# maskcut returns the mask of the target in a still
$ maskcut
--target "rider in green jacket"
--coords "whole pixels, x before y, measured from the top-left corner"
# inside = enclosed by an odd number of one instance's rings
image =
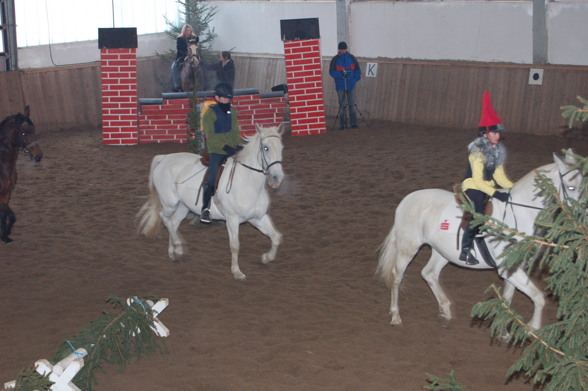
[[[206,224],[210,224],[212,220],[209,209],[212,196],[213,196],[218,170],[224,160],[238,152],[242,147],[239,145],[241,141],[239,124],[237,120],[237,113],[234,107],[230,106],[233,96],[233,89],[229,84],[223,83],[219,83],[215,88],[215,99],[217,103],[210,106],[203,116],[202,120],[206,141],[207,149],[209,153],[208,174],[207,180],[203,185],[203,201],[200,222]]]

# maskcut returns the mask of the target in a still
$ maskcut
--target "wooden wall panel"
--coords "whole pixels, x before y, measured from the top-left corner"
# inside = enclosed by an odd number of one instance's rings
[[[96,127],[100,125],[100,88],[99,67],[97,63],[75,67],[64,67],[26,71],[21,71],[22,91],[24,101],[31,106],[32,118],[40,130],[49,129],[75,128],[80,126],[91,127]]]
[[[21,72],[15,71],[11,71],[7,72],[0,72],[0,121],[6,117],[23,111],[25,104],[22,94],[21,81]]]
[[[139,98],[157,98],[161,97],[162,92],[171,92],[171,76],[170,63],[157,57],[153,57],[151,58],[138,58],[137,63],[137,86]]]
[[[356,88],[356,101],[358,108],[367,120],[382,120],[411,123],[434,127],[453,127],[476,130],[480,117],[482,93],[486,89],[490,90],[494,106],[509,131],[544,135],[561,133],[566,124],[561,116],[560,105],[580,105],[575,96],[588,97],[588,67],[569,66],[504,64],[378,59],[359,59],[359,62],[365,72],[366,62],[378,63],[378,77],[363,77]],[[98,127],[101,120],[99,62],[77,66],[8,72],[0,72],[0,83],[3,93],[0,97],[0,113],[2,117],[21,111],[25,103],[30,104],[36,124],[47,129],[86,127]],[[282,57],[247,57],[235,56],[236,72],[235,88],[256,88],[263,92],[269,92],[272,86],[285,83],[285,65]],[[169,64],[158,58],[139,58],[137,68],[139,98],[159,98],[162,91],[169,92]],[[322,58],[322,69],[327,129],[330,130],[339,109],[333,81],[328,72],[330,58]],[[543,85],[528,85],[529,68],[544,68]]]

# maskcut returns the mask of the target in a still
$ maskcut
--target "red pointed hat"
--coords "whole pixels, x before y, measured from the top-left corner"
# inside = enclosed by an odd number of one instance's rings
[[[485,91],[483,95],[481,118],[478,126],[480,131],[484,131],[503,132],[506,130],[503,124],[501,118],[497,114],[493,108],[490,95],[488,91]]]

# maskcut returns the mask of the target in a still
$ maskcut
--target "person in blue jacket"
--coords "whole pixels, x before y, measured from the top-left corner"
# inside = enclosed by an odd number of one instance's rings
[[[347,106],[349,109],[349,122],[352,128],[357,128],[357,124],[356,109],[354,99],[354,89],[355,85],[361,78],[361,72],[359,64],[356,58],[347,51],[348,47],[345,41],[338,44],[338,53],[332,58],[329,69],[330,76],[334,78],[337,95],[338,95],[339,106],[340,130],[347,128]]]

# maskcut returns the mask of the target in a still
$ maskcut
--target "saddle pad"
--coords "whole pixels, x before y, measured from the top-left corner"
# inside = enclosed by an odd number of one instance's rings
[[[462,221],[463,210],[459,208],[456,203],[450,203],[442,212],[438,224],[439,229],[442,233],[452,237],[455,241],[461,239],[456,237]],[[491,267],[495,267],[495,262],[493,259],[487,260],[482,255],[485,251],[481,251],[476,239],[473,244],[473,255],[479,260],[482,265],[488,265]],[[460,249],[461,245],[459,242],[456,242],[456,249]],[[488,257],[492,258],[492,253],[489,249]],[[487,239],[487,234],[483,236]]]
[[[451,235],[456,235],[458,231],[463,213],[463,210],[459,208],[457,204],[451,202],[442,212],[438,224],[439,230],[443,233]]]

